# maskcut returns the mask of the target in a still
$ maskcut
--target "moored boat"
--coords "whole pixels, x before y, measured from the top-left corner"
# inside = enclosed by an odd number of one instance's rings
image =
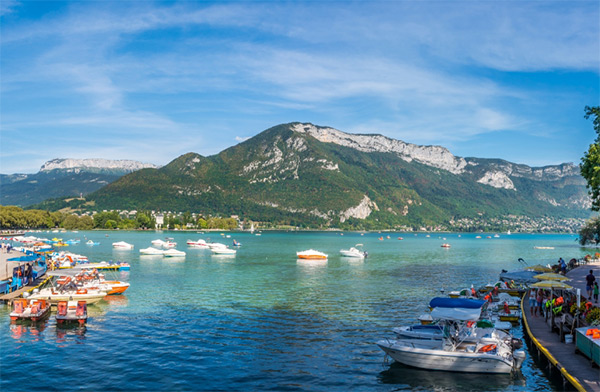
[[[198,248],[208,249],[209,247],[205,240],[201,239],[200,239],[196,241],[192,240],[187,240],[186,244],[191,247]]]
[[[88,318],[87,311],[87,305],[86,301],[60,301],[57,305],[57,309],[56,320],[58,325],[66,323],[76,322],[81,325],[85,324]]]
[[[112,247],[116,249],[124,249],[122,250],[133,249],[134,247],[135,246],[124,241],[120,241],[112,244]]]
[[[182,251],[177,250],[177,249],[172,248],[163,252],[163,256],[166,257],[185,257],[186,255],[186,253]]]
[[[308,249],[310,250],[300,251],[302,252],[297,252],[297,258],[300,259],[319,259],[323,260],[328,258],[328,255],[322,252],[312,249]]]
[[[163,255],[163,254],[165,251],[161,249],[158,249],[153,247],[149,247],[147,248],[139,249],[140,255]]]
[[[363,259],[368,256],[367,252],[365,252],[361,251],[354,247],[350,247],[352,248],[346,250],[344,249],[340,250],[340,254],[344,257],[360,258]]]
[[[439,370],[469,373],[510,373],[515,369],[520,369],[525,358],[525,353],[521,350],[514,350],[500,340],[492,344],[456,342],[449,339],[437,340],[411,339],[400,339],[396,340],[381,340],[376,343],[384,352],[398,362],[413,367],[431,370]]]
[[[237,251],[234,249],[220,247],[216,247],[211,249],[212,253],[216,255],[235,255]]]
[[[13,310],[10,314],[11,321],[24,320],[35,322],[44,318],[50,314],[50,304],[46,300],[40,299],[29,300],[22,298],[13,300]]]

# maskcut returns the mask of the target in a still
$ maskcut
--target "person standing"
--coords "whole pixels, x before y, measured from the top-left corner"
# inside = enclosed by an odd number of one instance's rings
[[[540,316],[543,316],[543,310],[542,306],[543,298],[543,291],[541,288],[537,290],[536,299],[536,305],[537,305],[534,310],[534,316],[538,316],[537,315],[539,309],[539,311]]]
[[[595,303],[598,303],[599,291],[599,286],[597,281],[594,282],[593,295]]]
[[[536,299],[536,291],[535,289],[531,289],[529,293],[529,301],[530,313],[532,317],[535,317],[535,309],[537,304]]]
[[[586,277],[586,289],[588,296],[588,300],[591,300],[592,298],[592,292],[594,285],[594,283],[596,280],[595,276],[593,274],[593,270],[590,270],[589,274]]]

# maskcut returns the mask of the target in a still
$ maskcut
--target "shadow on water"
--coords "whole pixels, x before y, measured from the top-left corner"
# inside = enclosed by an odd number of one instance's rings
[[[483,391],[506,390],[513,386],[525,386],[525,380],[522,374],[519,372],[511,374],[485,374],[457,373],[441,371],[432,371],[409,367],[399,363],[395,362],[390,365],[388,369],[381,372],[378,376],[379,381],[383,384],[390,384],[397,385],[397,390],[424,390],[447,391]]]

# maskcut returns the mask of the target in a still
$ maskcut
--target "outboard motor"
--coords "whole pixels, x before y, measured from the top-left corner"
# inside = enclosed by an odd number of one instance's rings
[[[520,369],[526,357],[526,355],[524,351],[520,350],[521,351],[515,351],[513,354],[513,368],[516,369]]]

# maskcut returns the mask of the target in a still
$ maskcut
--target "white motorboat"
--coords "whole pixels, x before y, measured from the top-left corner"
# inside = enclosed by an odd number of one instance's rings
[[[441,339],[414,339],[382,340],[376,343],[380,348],[398,362],[406,365],[424,369],[474,373],[509,373],[514,369],[519,369],[525,358],[525,352],[519,349],[522,345],[521,341],[504,332],[486,328],[470,328],[468,325],[477,321],[486,302],[475,300],[444,298],[435,298],[429,303],[433,308],[431,317],[442,319],[445,325]],[[459,304],[464,307],[451,307]]]
[[[80,300],[85,301],[90,304],[100,301],[107,295],[107,291],[96,287],[84,288],[77,285],[78,281],[76,275],[81,272],[78,270],[56,270],[56,271],[47,271],[47,275],[55,278],[50,280],[52,286],[39,289],[34,289],[33,293],[26,298],[31,300],[38,299],[45,299],[50,303],[55,304],[61,301]]]
[[[116,249],[118,249],[129,250],[134,248],[134,245],[128,243],[124,241],[120,241],[112,244],[112,247]]]
[[[326,260],[328,257],[328,255],[322,252],[316,250],[310,249],[305,251],[297,252],[297,258],[300,259],[315,259]]]
[[[196,241],[192,240],[187,240],[187,245],[191,247],[198,248],[208,249],[209,247],[205,240],[201,239],[200,239]]]
[[[340,254],[344,257],[360,258],[362,259],[368,256],[367,252],[365,252],[361,251],[354,247],[349,248],[351,249],[346,250],[342,249],[341,251],[340,249]]]
[[[165,251],[161,249],[159,249],[152,247],[147,247],[149,248],[140,249],[139,251],[141,255],[163,255],[163,254]]]
[[[211,249],[212,253],[216,255],[235,255],[237,251],[234,249],[218,247]]]
[[[166,249],[168,249],[175,248],[177,244],[176,242],[168,240],[169,241],[163,242],[162,247]]]
[[[95,290],[91,289],[64,290],[58,291],[54,291],[53,288],[44,288],[38,292],[29,296],[28,299],[45,299],[54,305],[60,301],[67,301],[71,300],[78,301],[85,301],[89,304],[95,303],[103,299],[107,295],[106,291]]]
[[[156,240],[151,241],[151,243],[153,246],[162,247],[165,242],[166,241],[164,241],[160,239],[156,239]]]
[[[459,342],[449,338],[441,340],[410,339],[388,340],[381,340],[376,343],[382,350],[396,361],[405,365],[425,369],[472,373],[510,373],[515,369],[520,369],[525,358],[525,352],[521,350],[516,350],[499,339],[496,343],[478,342]]]
[[[166,257],[185,257],[186,255],[186,253],[182,251],[177,250],[173,248],[172,248],[163,252],[163,256]]]
[[[222,243],[207,243],[207,246],[212,250],[218,248],[227,248],[227,245],[226,245]]]

